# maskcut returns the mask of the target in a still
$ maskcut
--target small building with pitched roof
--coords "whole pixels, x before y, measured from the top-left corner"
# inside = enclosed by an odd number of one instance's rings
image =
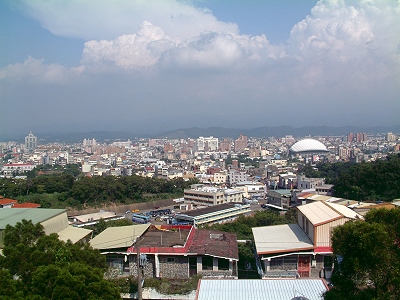
[[[259,227],[252,228],[257,253],[260,260],[260,272],[263,278],[291,278],[296,277],[307,278],[330,277],[330,273],[332,268],[332,252],[331,236],[333,228],[342,225],[348,221],[362,219],[362,216],[358,214],[349,208],[342,205],[322,201],[318,201],[309,204],[298,206],[298,219],[297,224],[293,224]]]
[[[15,208],[11,209],[0,209],[0,248],[4,248],[4,231],[7,225],[14,226],[23,220],[31,220],[33,224],[39,223],[43,226],[45,234],[57,233],[59,235],[59,239],[65,241],[70,240],[74,243],[86,238],[91,234],[92,230],[73,227],[69,225],[66,210],[64,209],[46,209],[38,208],[34,209],[30,208]]]
[[[106,260],[110,267],[117,269],[118,273],[125,276],[132,275],[137,276],[137,254],[138,248],[141,255],[145,255],[147,262],[143,268],[143,276],[150,278],[188,278],[199,273],[204,277],[237,278],[237,263],[239,258],[236,234],[210,230],[201,230],[189,225],[184,226],[143,224],[114,228],[108,228],[90,241],[91,246],[106,256]]]

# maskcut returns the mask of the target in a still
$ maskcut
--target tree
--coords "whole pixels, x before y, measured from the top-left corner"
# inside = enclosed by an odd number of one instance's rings
[[[400,221],[400,210],[391,210],[381,209],[379,210],[373,210],[367,214],[365,222],[361,220],[347,223],[334,229],[332,239],[333,250],[335,255],[339,258],[336,271],[332,276],[332,282],[335,287],[326,293],[325,299],[400,299],[400,292],[398,288],[400,283],[400,250],[398,240],[398,232]]]
[[[23,220],[14,226],[7,225],[4,234],[4,245],[3,256],[0,256],[0,279],[6,283],[14,277],[13,284],[0,285],[0,295],[11,299],[120,299],[118,288],[106,280],[103,275],[107,268],[104,256],[97,250],[92,249],[88,244],[73,244],[69,241],[65,243],[59,240],[57,234],[46,235],[41,224],[34,225],[31,221]]]

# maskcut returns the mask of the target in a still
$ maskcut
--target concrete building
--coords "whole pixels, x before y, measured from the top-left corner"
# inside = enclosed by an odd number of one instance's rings
[[[284,189],[279,189],[277,190],[268,190],[266,195],[267,199],[267,203],[272,205],[286,209],[290,208],[291,202],[291,198],[292,194],[290,190]]]
[[[30,163],[13,163],[9,164],[4,164],[3,167],[3,173],[4,177],[9,178],[19,175],[24,174],[22,173],[27,172],[33,170],[35,167],[35,165]]]
[[[248,145],[248,141],[247,136],[241,135],[234,141],[234,152],[240,152],[244,151],[247,147]]]
[[[32,134],[32,132],[30,132],[25,138],[25,149],[29,151],[32,151],[36,149],[37,147],[37,137]]]
[[[225,203],[227,204],[222,204],[194,210],[186,212],[187,213],[176,214],[175,218],[176,222],[187,222],[195,226],[205,225],[209,225],[219,223],[231,222],[241,215],[247,214],[251,212],[250,205],[235,204],[231,203]]]
[[[197,151],[203,152],[202,151],[206,152],[211,151],[218,151],[218,138],[215,138],[211,136],[212,137],[199,137],[196,141]]]
[[[236,202],[237,203],[241,203],[243,198],[243,192],[238,190],[223,188],[212,187],[206,186],[202,184],[196,184],[192,185],[190,189],[184,189],[184,198],[185,202],[204,205],[216,205],[226,203]]]
[[[325,178],[307,178],[304,174],[300,174],[298,175],[297,176],[297,188],[300,189],[315,189],[320,186],[323,186],[325,183]]]
[[[228,176],[230,186],[232,186],[240,182],[246,182],[250,180],[249,176],[245,171],[241,171],[231,170],[229,173],[229,178]]]

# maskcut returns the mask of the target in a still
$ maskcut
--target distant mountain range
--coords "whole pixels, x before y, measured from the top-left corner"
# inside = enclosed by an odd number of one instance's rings
[[[331,127],[325,126],[305,126],[301,127],[283,126],[261,127],[249,129],[227,128],[220,127],[200,128],[195,127],[184,129],[173,130],[150,135],[148,134],[142,134],[125,131],[97,131],[62,133],[47,133],[33,132],[38,137],[39,143],[59,142],[70,143],[78,143],[83,141],[83,139],[95,139],[99,142],[109,142],[118,140],[125,141],[129,139],[133,141],[138,139],[147,138],[161,138],[176,139],[197,138],[201,136],[207,137],[211,136],[219,138],[236,138],[241,134],[251,137],[283,137],[287,135],[291,135],[296,138],[300,138],[308,136],[341,136],[346,135],[351,132],[355,133],[360,132],[364,132],[368,134],[383,134],[388,132],[392,132],[396,134],[400,134],[400,125],[388,127],[380,126],[366,128],[354,126]],[[0,141],[7,141],[14,140],[18,142],[23,142],[23,138],[0,137]]]

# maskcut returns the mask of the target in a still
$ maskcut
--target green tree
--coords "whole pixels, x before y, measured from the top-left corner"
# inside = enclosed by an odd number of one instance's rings
[[[14,226],[6,226],[4,237],[4,247],[3,254],[0,258],[0,278],[7,282],[14,277],[13,284],[9,285],[0,285],[0,295],[14,299],[120,299],[118,288],[104,279],[103,275],[107,268],[104,256],[97,250],[92,249],[88,244],[73,244],[69,241],[65,243],[59,240],[57,234],[46,235],[41,224],[34,225],[31,221],[23,220]]]
[[[340,258],[336,271],[332,276],[333,289],[326,293],[325,299],[400,299],[400,292],[398,288],[400,283],[400,252],[397,237],[394,233],[400,222],[400,211],[393,212],[389,210],[382,209],[374,212],[374,210],[367,214],[366,221],[362,221],[348,222],[341,226],[335,228],[333,232],[332,242],[334,254]],[[392,219],[397,216],[396,220]]]

